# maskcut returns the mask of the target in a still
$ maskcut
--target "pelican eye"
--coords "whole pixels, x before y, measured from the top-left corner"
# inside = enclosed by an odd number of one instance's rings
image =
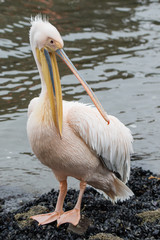
[[[50,50],[54,50],[55,51],[57,49],[56,42],[55,40],[51,39],[50,39],[48,43]]]

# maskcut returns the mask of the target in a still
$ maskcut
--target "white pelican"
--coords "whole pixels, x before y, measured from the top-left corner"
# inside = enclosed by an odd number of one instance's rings
[[[51,169],[60,183],[60,190],[56,206],[54,212],[50,213],[33,216],[32,218],[38,221],[41,225],[49,223],[57,220],[58,226],[67,222],[77,226],[80,219],[80,212],[82,197],[87,184],[101,190],[106,194],[114,201],[118,199],[123,200],[128,198],[134,194],[125,184],[129,178],[130,170],[130,155],[132,152],[132,136],[129,129],[122,124],[117,118],[106,113],[85,81],[80,75],[63,50],[63,41],[57,29],[46,20],[42,19],[40,15],[31,20],[30,38],[30,42],[34,57],[40,74],[42,89],[39,97],[34,98],[29,104],[28,113],[27,131],[29,140],[33,151],[39,160]],[[62,97],[60,79],[56,59],[56,55],[60,56],[76,76],[84,87],[97,108],[77,102],[72,102],[62,101]],[[67,176],[74,177],[80,181],[80,190],[78,199],[74,209],[67,212],[63,212],[63,204],[67,189]]]

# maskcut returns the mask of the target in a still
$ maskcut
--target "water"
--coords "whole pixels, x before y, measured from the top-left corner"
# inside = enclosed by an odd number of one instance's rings
[[[116,116],[131,129],[134,137],[134,146],[135,154],[131,165],[141,166],[146,169],[150,169],[156,173],[160,173],[160,127],[160,63],[159,59],[160,53],[160,20],[159,16],[160,8],[160,1],[131,1],[127,2],[122,0],[112,1],[97,0],[93,1],[78,0],[66,1],[51,0],[47,1],[11,1],[0,0],[0,7],[0,187],[2,194],[10,194],[11,190],[13,196],[16,192],[39,193],[43,193],[58,185],[49,169],[42,165],[33,154],[29,145],[26,133],[27,109],[30,100],[40,94],[40,86],[39,75],[30,48],[28,36],[30,25],[30,15],[34,16],[40,12],[47,15],[60,32],[65,43],[65,51],[95,92],[104,108],[108,113]],[[64,100],[90,102],[89,98],[83,88],[59,59],[63,96]],[[76,186],[75,182],[69,181],[72,187]]]

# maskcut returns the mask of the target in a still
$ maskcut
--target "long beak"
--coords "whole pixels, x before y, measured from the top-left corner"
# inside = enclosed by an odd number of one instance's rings
[[[40,62],[42,69],[43,76],[47,87],[47,90],[49,98],[52,115],[56,128],[57,128],[60,135],[61,137],[62,135],[62,130],[63,114],[62,99],[62,95],[60,79],[59,72],[57,64],[56,57],[54,52],[50,53],[45,49],[39,50],[40,49],[36,49],[37,57],[39,62]]]
[[[63,49],[59,49],[57,50],[56,51],[57,55],[65,62],[65,64],[69,67],[76,77],[80,82],[88,94],[98,110],[104,119],[109,125],[110,121],[107,115],[99,101],[94,93],[90,87],[87,83],[82,77],[77,70],[73,64],[70,60],[65,53]]]

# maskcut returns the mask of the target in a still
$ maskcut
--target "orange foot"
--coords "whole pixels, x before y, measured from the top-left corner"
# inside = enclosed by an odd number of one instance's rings
[[[62,214],[58,220],[57,221],[58,225],[57,223],[58,228],[61,224],[67,223],[70,223],[74,225],[75,226],[79,223],[80,217],[80,210],[75,208],[74,209],[66,212]]]
[[[39,225],[42,225],[50,223],[59,219],[61,215],[62,213],[63,215],[63,212],[59,213],[61,212],[56,212],[55,210],[55,212],[43,214],[32,216],[31,215],[31,219],[33,219],[39,222]]]

